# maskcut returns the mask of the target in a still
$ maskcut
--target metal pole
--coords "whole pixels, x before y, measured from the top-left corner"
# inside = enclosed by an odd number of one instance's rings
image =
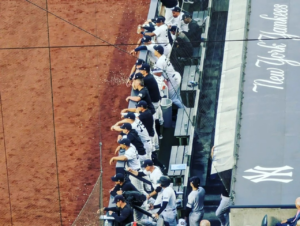
[[[99,190],[100,188],[99,197],[99,206],[101,210],[103,207],[103,193],[102,188],[103,190],[102,185],[102,176],[103,172],[102,165],[102,142],[99,143],[100,159],[100,176],[99,178],[100,182],[99,180],[100,185],[98,186],[100,186]],[[102,226],[103,226],[103,222],[99,220],[99,225]]]

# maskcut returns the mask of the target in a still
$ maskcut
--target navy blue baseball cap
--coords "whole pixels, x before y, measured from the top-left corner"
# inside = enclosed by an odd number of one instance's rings
[[[124,181],[124,174],[120,173],[117,173],[115,176],[111,177],[111,180],[115,182],[118,181]]]
[[[145,61],[141,59],[138,59],[135,64],[136,65],[143,65],[141,64],[145,63]]]
[[[165,22],[165,17],[161,16],[159,16],[155,18],[155,23],[158,23]]]
[[[119,128],[124,129],[131,130],[132,128],[131,124],[129,123],[125,123]]]
[[[161,54],[165,53],[164,52],[164,50],[163,46],[159,45],[155,45],[154,48],[154,49]]]
[[[177,6],[173,8],[172,11],[179,12],[181,12],[181,8]]]
[[[193,184],[193,185],[198,186],[200,186],[200,178],[196,176],[194,176],[190,178],[189,181],[190,182],[194,183]]]
[[[120,201],[125,202],[125,198],[121,195],[116,195],[114,198],[113,203],[116,203]]]
[[[151,36],[149,36],[145,35],[142,39],[141,41],[142,43],[149,42],[152,40]]]
[[[143,163],[142,167],[144,168],[148,166],[153,166],[154,164],[152,160],[148,159],[146,159]]]
[[[182,20],[186,19],[187,18],[192,18],[192,15],[187,13],[182,16]]]
[[[136,117],[134,113],[132,112],[128,112],[127,114],[122,117],[132,119],[134,120]]]
[[[148,108],[148,105],[146,101],[142,100],[140,101],[136,104],[136,107],[139,107]]]
[[[144,77],[142,73],[137,73],[134,75],[134,79],[144,79]],[[139,69],[140,69],[140,68],[139,67]]]
[[[120,144],[127,145],[125,146],[130,146],[130,142],[131,143],[129,139],[125,138],[121,139],[117,142]]]
[[[139,70],[146,70],[148,73],[150,70],[150,65],[147,63],[143,63],[141,67],[140,66]]]
[[[172,26],[170,29],[171,32],[173,32],[177,30],[177,26]]]

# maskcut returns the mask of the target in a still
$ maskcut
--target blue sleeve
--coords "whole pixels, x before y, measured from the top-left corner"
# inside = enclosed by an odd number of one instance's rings
[[[105,207],[104,210],[107,211],[111,211],[116,212],[119,210],[115,207]]]
[[[161,207],[157,213],[159,216],[163,210],[166,210],[164,209],[168,206],[166,205],[169,203],[164,201],[161,206]]]
[[[134,72],[130,75],[129,79],[132,80],[135,74],[135,72]]]
[[[130,209],[125,209],[120,212],[120,216],[117,215],[119,214],[113,213],[112,215],[118,223],[121,223],[128,218],[128,217],[131,213]]]
[[[296,216],[295,214],[295,216],[289,219],[287,219],[287,223],[292,223]]]
[[[135,49],[135,53],[136,52],[143,50],[147,50],[147,47],[143,45],[138,47]]]

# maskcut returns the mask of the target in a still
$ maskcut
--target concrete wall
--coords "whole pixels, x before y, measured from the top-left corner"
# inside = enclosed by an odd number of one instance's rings
[[[292,217],[296,214],[297,210],[295,209],[290,209],[268,208],[245,208],[235,209],[235,208],[230,210],[230,226],[260,226],[263,218],[267,213],[268,217],[268,226],[273,226],[279,221],[285,220]]]
[[[237,134],[239,129],[241,94],[243,84],[242,82],[244,67],[244,54],[246,43],[244,42],[226,42],[225,44],[220,87],[218,102],[217,116],[216,121],[215,138],[214,142],[215,150],[212,170],[211,174],[231,169],[235,163],[234,154],[236,152]],[[245,39],[247,36],[247,24],[249,0],[230,0],[227,23],[226,34],[226,40]],[[216,2],[213,0],[213,7],[215,7]]]

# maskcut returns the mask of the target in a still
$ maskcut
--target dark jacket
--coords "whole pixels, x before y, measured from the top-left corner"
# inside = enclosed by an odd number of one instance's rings
[[[160,101],[161,98],[160,93],[157,82],[152,74],[148,74],[145,78],[144,76],[144,84],[146,88],[147,88],[150,95],[151,101],[155,103]]]
[[[114,207],[108,207],[104,208],[106,212],[107,211],[112,211],[114,212],[111,216],[115,218],[115,221],[119,223],[120,226],[124,226],[129,223],[133,222],[133,211],[129,204],[126,204],[122,210],[122,208]]]
[[[296,226],[297,225],[297,221],[300,220],[300,214],[299,212],[298,217],[297,214],[293,217],[289,219],[288,218],[286,223],[290,225],[291,226]],[[296,215],[297,217],[296,219],[295,220]]]
[[[138,191],[135,187],[131,182],[132,181],[127,180],[121,185],[116,185],[114,188],[110,193],[112,196],[116,196],[117,195],[117,191],[118,191],[122,190],[123,192],[128,191]]]
[[[184,33],[180,32],[175,41],[174,46],[173,48],[176,49],[177,53],[177,57],[192,57],[193,53],[193,46],[189,39],[188,38]]]
[[[146,149],[145,151],[144,145],[139,136],[136,130],[132,129],[133,130],[130,130],[128,134],[126,134],[122,132],[119,134],[122,136],[126,135],[128,137],[126,138],[130,140],[130,141],[135,147],[139,155],[145,155],[146,153]]]
[[[195,20],[192,20],[188,25],[189,31],[187,32],[183,31],[183,32],[189,39],[194,47],[198,47],[200,45],[201,41],[201,37],[202,29]]]

